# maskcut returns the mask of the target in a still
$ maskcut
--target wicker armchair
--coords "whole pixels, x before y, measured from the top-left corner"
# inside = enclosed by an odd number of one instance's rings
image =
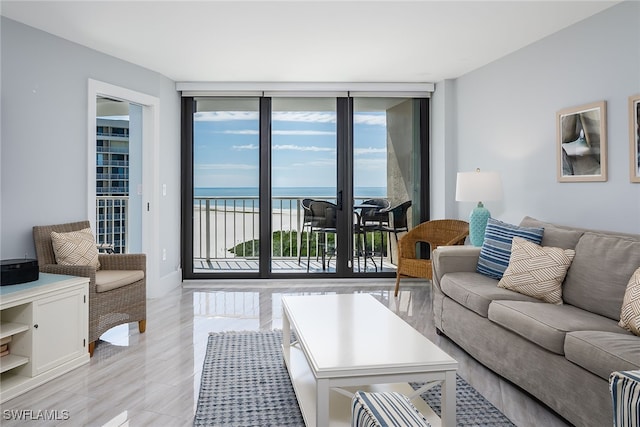
[[[460,220],[443,219],[429,221],[422,223],[410,230],[405,235],[400,238],[398,245],[398,256],[397,273],[395,291],[394,296],[398,295],[400,279],[407,277],[432,279],[432,264],[431,259],[420,259],[416,258],[416,247],[418,243],[428,243],[430,247],[430,253],[439,246],[443,246],[463,244],[469,232],[468,222]]]
[[[51,231],[62,233],[81,230],[90,227],[89,220],[65,224],[33,227],[33,235],[40,272],[89,277],[89,352],[92,356],[96,342],[103,333],[115,326],[132,322],[138,322],[138,328],[141,334],[146,331],[146,254],[99,254],[100,269],[96,271],[95,267],[83,266],[61,265],[57,264],[52,244]]]

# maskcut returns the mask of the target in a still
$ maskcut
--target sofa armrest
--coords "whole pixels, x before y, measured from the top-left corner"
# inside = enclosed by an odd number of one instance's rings
[[[432,255],[433,271],[433,283],[440,291],[440,279],[446,274],[452,272],[475,272],[480,254],[480,247],[470,246],[467,245],[463,246],[441,246],[434,250]]]

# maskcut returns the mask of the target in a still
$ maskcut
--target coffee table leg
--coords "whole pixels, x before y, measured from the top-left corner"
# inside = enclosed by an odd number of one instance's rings
[[[316,383],[316,427],[329,426],[329,379],[318,379]]]
[[[456,424],[456,375],[455,371],[447,371],[445,374],[445,380],[442,385],[441,404],[441,413],[442,427],[454,427]]]
[[[285,310],[283,310],[282,339],[282,345],[283,357],[286,365],[290,365],[290,351],[291,343],[290,322],[287,314]]]

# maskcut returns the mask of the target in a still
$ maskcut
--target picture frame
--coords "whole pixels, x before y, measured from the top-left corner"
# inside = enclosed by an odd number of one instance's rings
[[[557,112],[556,116],[557,134],[557,176],[558,182],[598,182],[607,181],[607,149],[606,100],[564,109]]]
[[[629,154],[630,168],[630,181],[633,183],[640,183],[640,93],[629,97],[628,106],[629,104],[629,136],[630,150]]]

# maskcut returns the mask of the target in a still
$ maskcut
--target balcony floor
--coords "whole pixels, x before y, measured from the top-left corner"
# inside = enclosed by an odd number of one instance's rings
[[[194,273],[217,272],[245,272],[258,271],[259,267],[259,262],[257,258],[227,258],[225,259],[209,259],[211,260],[197,259],[194,260]],[[278,273],[303,273],[307,272],[307,264],[306,259],[302,259],[299,264],[296,258],[281,258],[273,260],[272,265],[272,271]],[[323,270],[321,260],[316,260],[312,257],[309,267],[309,273],[335,272],[335,259],[333,258],[328,262]],[[380,272],[380,257],[375,257],[373,262],[371,257],[366,259],[366,272]],[[365,272],[365,262],[363,258],[357,259],[354,259],[354,268],[356,272]],[[396,267],[393,263],[392,265],[386,257],[383,261],[382,272],[391,272],[395,273]]]

